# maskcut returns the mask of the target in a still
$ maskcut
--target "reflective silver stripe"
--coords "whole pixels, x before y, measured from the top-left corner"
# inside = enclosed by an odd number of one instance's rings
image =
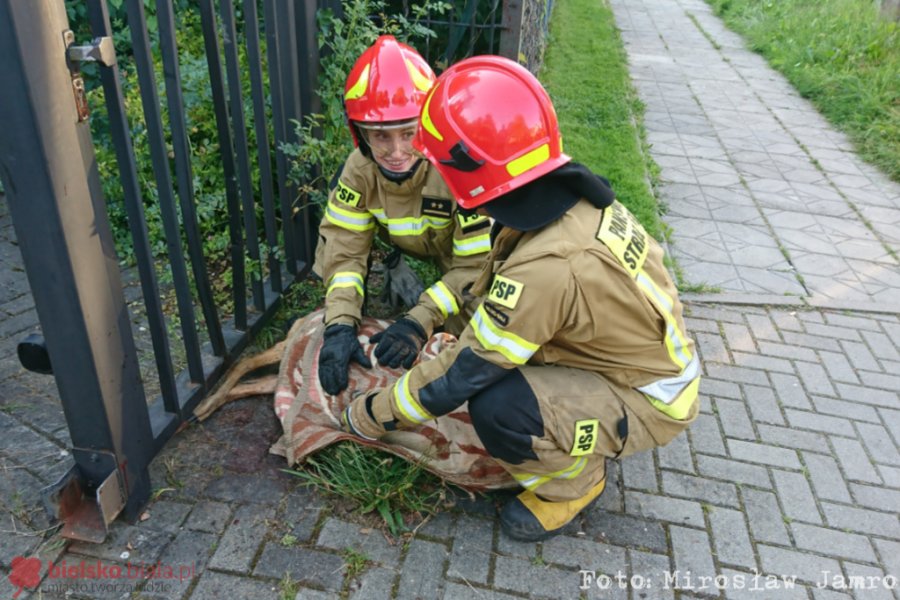
[[[454,239],[453,244],[453,252],[458,255],[462,256],[466,256],[483,252],[488,252],[491,250],[490,235],[484,235],[464,240],[460,240]]]
[[[382,226],[388,229],[390,234],[396,236],[408,236],[419,235],[429,229],[443,229],[450,225],[452,221],[450,219],[446,219],[428,216],[416,217],[407,217],[395,219],[387,218],[384,209],[370,209],[370,211]]]
[[[477,338],[486,349],[498,352],[515,364],[525,364],[540,347],[512,333],[502,331],[494,326],[482,304],[476,311],[470,322]]]
[[[429,296],[435,303],[441,311],[445,318],[459,313],[459,308],[453,295],[444,283],[439,281],[426,290]]]
[[[367,213],[352,213],[349,211],[341,210],[329,203],[326,210],[326,216],[329,221],[338,226],[355,231],[365,231],[374,227],[374,224],[371,215]]]
[[[409,371],[396,382],[394,389],[394,394],[395,402],[399,410],[410,422],[417,423],[421,423],[434,418],[414,398],[408,388],[408,383]]]
[[[673,313],[674,305],[672,300],[645,272],[641,271],[636,278],[639,285],[655,304],[662,310],[666,325],[666,335],[670,352],[675,363],[680,366],[686,366],[694,358],[688,347],[684,334],[679,330]]]
[[[566,468],[556,472],[544,475],[530,474],[514,474],[514,478],[526,489],[532,490],[552,479],[572,479],[578,476],[583,470],[587,463],[587,457],[583,456],[576,459],[573,464]]]
[[[636,389],[666,404],[670,404],[676,399],[683,389],[697,377],[700,373],[700,362],[696,353],[689,364],[684,368],[680,374],[674,377],[660,380]]]
[[[356,273],[350,272],[338,272],[330,280],[326,295],[331,293],[334,289],[341,288],[354,287],[361,296],[364,296],[364,284],[362,276]]]

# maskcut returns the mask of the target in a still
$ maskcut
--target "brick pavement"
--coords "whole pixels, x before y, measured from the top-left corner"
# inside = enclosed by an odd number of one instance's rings
[[[148,507],[148,518],[134,525],[117,520],[106,543],[61,545],[34,535],[49,525],[37,506],[39,488],[54,481],[69,465],[67,433],[52,379],[23,372],[15,360],[15,343],[37,325],[4,200],[0,205],[0,599],[17,591],[6,578],[13,557],[36,554],[46,563],[125,565],[130,561],[194,567],[183,580],[142,582],[141,598],[446,598],[806,598],[815,600],[900,598],[900,313],[872,295],[853,305],[846,298],[773,295],[757,276],[774,267],[761,267],[736,294],[686,295],[687,319],[703,360],[702,413],[688,432],[660,450],[631,457],[610,468],[610,485],[600,500],[560,536],[541,544],[516,543],[499,534],[493,497],[464,500],[426,523],[408,543],[398,543],[359,525],[322,497],[281,472],[281,459],[266,453],[279,428],[266,399],[245,400],[224,408],[206,424],[190,428],[174,438],[150,467],[155,488],[162,491]],[[697,12],[702,3],[649,1],[628,3],[630,26],[623,19],[624,2],[613,2],[627,36],[641,30],[633,14],[688,7]],[[38,592],[24,591],[18,598],[67,598],[45,577]],[[348,546],[370,560],[363,572],[348,578]],[[721,178],[697,184],[705,199],[722,198]],[[67,597],[122,598],[121,589],[96,589]],[[707,14],[697,14],[704,27],[724,35]],[[668,69],[652,69],[662,84],[674,76]],[[765,96],[772,99],[791,92],[775,85]],[[729,192],[749,198],[754,192],[731,187]],[[768,243],[763,236],[757,248],[762,255]],[[729,36],[729,50],[741,47]]]

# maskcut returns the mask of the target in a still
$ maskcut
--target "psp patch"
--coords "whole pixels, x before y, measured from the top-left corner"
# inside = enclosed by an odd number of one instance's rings
[[[595,447],[598,435],[599,419],[576,420],[575,426],[573,446],[569,456],[581,456],[591,454]]]
[[[514,309],[518,302],[524,289],[524,285],[516,281],[499,275],[495,275],[492,286],[488,294],[488,298],[493,302],[509,309]]]
[[[336,192],[335,192],[337,200],[350,206],[357,207],[361,198],[361,194],[348,186],[342,181],[337,182]]]
[[[448,199],[433,198],[423,197],[422,202],[422,214],[444,218],[450,218],[452,213],[453,201]]]
[[[481,229],[490,227],[490,221],[487,217],[477,214],[465,215],[461,212],[457,212],[457,218],[459,222],[461,231],[464,233],[470,233]]]

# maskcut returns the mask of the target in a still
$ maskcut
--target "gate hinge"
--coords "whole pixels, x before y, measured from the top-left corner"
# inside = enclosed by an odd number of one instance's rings
[[[112,37],[108,36],[94,38],[89,45],[73,46],[74,36],[68,36],[72,32],[68,31],[66,36],[67,46],[67,56],[70,61],[75,62],[98,62],[103,65],[109,67],[114,66],[117,61],[115,50]]]

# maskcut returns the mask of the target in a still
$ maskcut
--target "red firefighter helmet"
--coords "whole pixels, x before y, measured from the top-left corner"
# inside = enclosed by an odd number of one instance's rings
[[[357,133],[354,123],[362,125],[394,124],[417,119],[424,99],[436,77],[425,60],[411,47],[396,40],[393,36],[382,35],[356,61],[348,76],[345,86],[344,104],[354,144],[358,145]]]
[[[414,144],[436,167],[462,207],[472,209],[526,184],[570,161],[570,157],[563,153],[557,119],[549,96],[537,80],[528,70],[511,60],[497,56],[476,56],[459,62],[448,69],[439,77],[426,98],[420,118],[420,124]]]

